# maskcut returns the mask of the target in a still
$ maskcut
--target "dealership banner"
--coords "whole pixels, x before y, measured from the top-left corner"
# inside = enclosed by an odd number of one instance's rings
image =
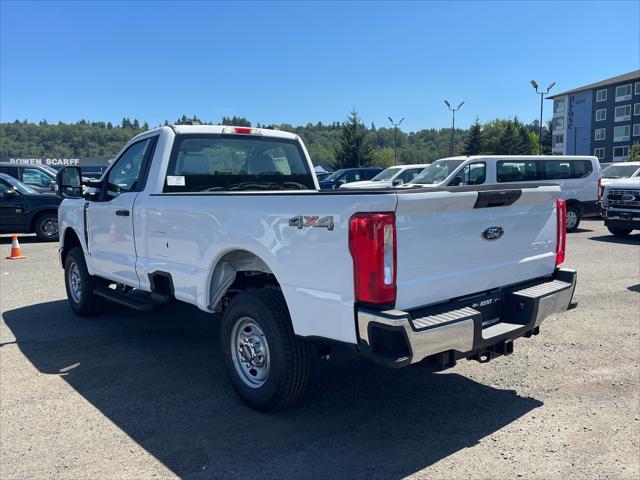
[[[92,166],[101,167],[105,167],[109,165],[111,159],[105,158],[84,157],[72,158],[37,158],[15,157],[4,157],[0,157],[0,163],[12,163],[26,165],[47,165],[55,167],[70,166],[74,166],[87,167]]]

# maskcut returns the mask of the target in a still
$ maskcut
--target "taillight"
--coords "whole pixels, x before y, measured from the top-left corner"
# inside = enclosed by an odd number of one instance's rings
[[[355,291],[355,301],[378,304],[394,303],[396,299],[396,240],[395,213],[358,213],[351,218],[349,236],[349,248],[353,259]]]
[[[598,178],[598,182],[597,187],[598,195],[597,199],[599,203],[602,199],[603,190],[602,186],[602,182],[601,178]]]
[[[557,199],[556,203],[557,217],[557,231],[556,254],[556,265],[559,265],[563,263],[565,259],[566,239],[566,205],[565,201],[561,199]]]

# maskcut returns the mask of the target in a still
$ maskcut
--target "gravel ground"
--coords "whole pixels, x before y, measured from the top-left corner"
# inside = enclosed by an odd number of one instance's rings
[[[485,365],[463,361],[451,370],[434,375],[418,366],[396,371],[377,367],[343,352],[322,363],[304,400],[294,408],[271,416],[254,412],[239,402],[226,378],[220,355],[218,321],[191,307],[177,304],[160,313],[138,314],[117,307],[90,321],[75,317],[67,305],[55,244],[39,244],[31,237],[22,237],[26,261],[0,261],[0,478],[7,479],[229,478],[233,477],[274,478],[545,478],[640,478],[640,234],[622,242],[609,235],[599,220],[585,220],[579,233],[569,234],[567,266],[579,270],[578,309],[546,319],[539,336],[516,341],[513,356],[499,358]],[[2,237],[2,259],[8,253],[8,237]]]

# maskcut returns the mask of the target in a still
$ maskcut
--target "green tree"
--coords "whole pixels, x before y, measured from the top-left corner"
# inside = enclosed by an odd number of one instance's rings
[[[335,169],[342,168],[348,168],[372,165],[375,159],[373,154],[374,148],[369,136],[366,128],[362,122],[355,108],[350,113],[346,121],[342,127],[342,131],[336,151],[336,159],[334,165]]]
[[[477,117],[474,122],[470,128],[464,145],[463,153],[468,156],[480,154],[483,150],[483,143],[482,128]]]
[[[640,143],[636,143],[631,146],[628,158],[628,161],[640,161]]]

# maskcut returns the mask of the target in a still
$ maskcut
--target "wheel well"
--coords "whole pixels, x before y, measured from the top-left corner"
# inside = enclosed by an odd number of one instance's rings
[[[241,292],[263,288],[272,288],[280,290],[280,286],[274,274],[264,261],[254,254],[245,250],[234,250],[224,254],[218,261],[212,272],[209,293],[209,309],[222,312],[233,296]]]
[[[581,202],[577,200],[573,199],[569,199],[571,200],[566,200],[566,203],[567,207],[573,207],[577,209],[580,213],[582,216],[582,209]]]
[[[34,215],[34,216],[31,221],[31,225],[30,226],[32,231],[36,230],[35,229],[35,226],[40,217],[41,217],[46,214],[53,214],[57,216],[57,211],[54,209],[46,209],[48,210],[43,210]]]
[[[62,238],[62,245],[63,247],[61,255],[62,264],[64,265],[68,253],[72,248],[77,247],[82,247],[81,243],[78,237],[75,232],[72,228],[67,228]]]

